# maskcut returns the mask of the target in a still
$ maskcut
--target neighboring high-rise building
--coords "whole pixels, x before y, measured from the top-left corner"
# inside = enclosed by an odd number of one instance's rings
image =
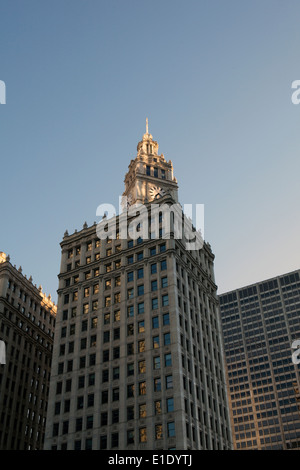
[[[234,449],[300,449],[299,373],[299,366],[292,361],[292,343],[296,340],[300,340],[300,270],[219,295],[224,337],[228,389]]]
[[[201,249],[186,250],[186,239],[174,239],[174,219],[165,230],[161,213],[158,220],[159,238],[153,237],[152,227],[147,227],[148,216],[139,224],[140,237],[121,236],[122,231],[121,214],[116,217],[116,237],[99,239],[98,226],[84,224],[83,229],[70,235],[66,232],[61,244],[62,252],[58,294],[58,310],[55,333],[45,445],[45,449],[71,450],[90,449],[231,449],[231,435],[225,381],[220,315],[213,267],[214,255],[206,242]],[[137,157],[131,161],[125,180],[125,192],[129,209],[136,203],[144,204],[149,212],[154,202],[173,206],[178,200],[178,188],[171,161],[167,162],[162,154],[158,155],[158,145],[147,130],[137,148]],[[129,213],[125,228],[136,219]]]
[[[5,364],[0,362],[0,450],[43,450],[46,416],[49,386],[56,311],[56,305],[42,291],[42,287],[38,288],[33,285],[31,277],[27,279],[22,273],[22,268],[17,269],[11,265],[9,256],[0,251],[0,340],[5,343]]]

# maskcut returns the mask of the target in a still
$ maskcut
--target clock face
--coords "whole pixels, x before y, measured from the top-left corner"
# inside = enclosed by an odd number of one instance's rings
[[[162,187],[152,186],[154,187],[150,187],[149,191],[150,197],[154,199],[157,198],[162,197],[166,194],[164,190],[164,189],[160,188]]]

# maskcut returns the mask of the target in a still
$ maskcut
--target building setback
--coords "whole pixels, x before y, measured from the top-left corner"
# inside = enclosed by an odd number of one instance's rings
[[[295,365],[292,360],[292,342],[300,339],[300,270],[299,270],[220,295],[220,303],[225,351],[227,380],[234,449],[300,449],[299,373],[299,365]]]
[[[135,240],[120,237],[120,216],[116,216],[117,229],[115,238],[98,239],[96,225],[89,227],[85,224],[82,230],[71,235],[66,232],[61,244],[62,251],[58,295],[58,309],[55,333],[45,445],[45,449],[59,450],[102,449],[231,449],[231,437],[225,381],[220,317],[213,266],[214,256],[207,242],[202,249],[187,251],[184,239],[174,240],[172,224],[168,237],[159,218],[159,238],[150,238],[151,229]],[[147,130],[137,148],[137,157],[131,161],[125,180],[125,192],[129,207],[138,202],[150,209],[153,202],[170,205],[178,202],[178,188],[171,161],[158,154],[158,145]]]
[[[11,265],[9,257],[0,251],[0,340],[5,343],[5,364],[0,364],[0,450],[43,450],[46,416],[50,377],[52,349],[53,345],[56,309],[56,305],[42,291],[42,287],[38,288],[32,284],[32,278],[28,279],[22,273],[22,268],[17,269]]]

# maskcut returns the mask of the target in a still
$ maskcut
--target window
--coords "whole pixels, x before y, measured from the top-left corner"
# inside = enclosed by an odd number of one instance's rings
[[[138,331],[139,333],[143,333],[145,330],[145,321],[143,320],[139,322],[138,323]]]
[[[151,175],[151,167],[150,166],[146,166],[146,175],[149,176]]]
[[[156,356],[158,357],[154,357],[153,360],[153,368],[156,370],[160,369],[161,365],[160,356]]]
[[[101,436],[100,437],[100,449],[107,449],[107,436],[105,435]]]
[[[114,347],[113,350],[113,359],[119,359],[120,355],[120,348],[118,347]]]
[[[143,268],[139,268],[137,271],[137,278],[140,279],[144,277],[144,270]]]
[[[146,427],[144,427],[139,429],[139,441],[140,443],[144,443],[147,442],[147,431]]]
[[[155,336],[154,338],[153,336],[153,348],[155,349],[159,348],[160,343],[159,342],[159,336]]]
[[[111,256],[112,254],[112,249],[110,248],[106,250],[106,256]]]
[[[150,256],[154,256],[156,253],[156,247],[151,247],[149,251],[150,252]]]
[[[139,252],[138,254],[137,252],[137,260],[139,261],[143,259],[143,252]]]
[[[166,244],[164,243],[160,245],[160,251],[161,253],[165,251],[166,251]]]
[[[103,319],[104,325],[111,323],[110,322],[110,313],[106,313],[103,315]]]
[[[144,312],[144,302],[142,302],[138,304],[138,314],[143,314]]]
[[[83,314],[88,314],[89,310],[89,304],[87,303],[85,304],[83,304]]]
[[[140,353],[145,351],[145,340],[140,340],[138,343],[138,352]]]
[[[139,373],[145,373],[146,371],[146,361],[144,360],[140,361],[139,360],[138,367]]]
[[[94,311],[98,309],[98,300],[96,300],[92,302],[92,310]]]
[[[134,430],[128,430],[127,433],[127,445],[134,444]]]
[[[111,446],[112,448],[117,447],[118,447],[119,443],[119,437],[118,433],[112,433],[111,436]]]
[[[89,287],[85,287],[87,288],[84,288],[84,295],[85,299],[87,297],[89,297],[90,291]]]
[[[161,391],[161,378],[159,377],[160,378],[155,378],[154,381],[154,390],[155,392],[160,391]]]
[[[162,260],[161,263],[161,271],[168,269],[167,268],[167,261],[166,260]]]
[[[120,310],[116,310],[114,313],[114,321],[116,322],[120,321]]]
[[[133,246],[133,240],[129,240],[128,243],[128,248],[132,248]]]
[[[105,307],[109,307],[111,304],[111,296],[106,296],[105,299]]]
[[[112,271],[112,264],[110,263],[106,264],[105,267],[106,273],[108,273]]]
[[[137,286],[137,295],[139,296],[144,295],[144,285],[141,285]]]
[[[127,398],[135,397],[134,396],[134,384],[131,384],[127,386]]]
[[[131,299],[134,298],[134,288],[131,288],[127,289],[127,299]]]
[[[133,343],[129,343],[128,345],[127,343],[127,354],[129,355],[134,354],[134,345]]]
[[[120,368],[118,367],[114,367],[113,370],[113,380],[118,380],[120,376]]]
[[[111,279],[109,279],[105,281],[105,289],[107,289],[111,288]]]
[[[109,378],[109,369],[104,369],[102,372],[102,383],[104,383],[108,382]]]
[[[146,395],[146,382],[144,381],[142,382],[140,382],[139,385],[139,395]]]
[[[167,313],[163,315],[163,325],[166,326],[164,325],[169,325],[170,323],[169,313]]]
[[[114,334],[113,339],[116,340],[120,339],[120,328],[114,328],[113,332]]]
[[[115,293],[114,296],[114,303],[117,304],[115,303],[120,303],[121,299],[121,293],[119,292],[120,293]]]
[[[92,429],[93,427],[93,415],[89,415],[91,416],[87,416],[86,421],[86,429]]]
[[[128,406],[127,409],[127,419],[128,421],[134,419],[134,406]]]
[[[164,343],[165,347],[166,345],[170,345],[171,343],[170,333],[165,333],[164,336]]]
[[[102,390],[102,404],[104,404],[108,403],[108,390],[104,390],[103,392]]]
[[[104,331],[103,334],[103,343],[106,343],[110,341],[110,331]]]
[[[157,280],[153,280],[152,282],[151,280],[151,290],[152,292],[157,291],[157,286],[158,288],[157,284]]]
[[[78,418],[76,420],[76,425],[75,425],[76,427],[75,428],[76,432],[81,431],[83,426],[83,421],[82,417]]]
[[[127,309],[127,315],[128,319],[129,317],[133,317],[134,315],[134,306],[128,306]]]
[[[132,264],[134,260],[133,257],[133,255],[127,257],[127,262],[128,264]]]
[[[174,410],[174,399],[172,398],[167,398],[166,403],[167,412],[173,412]]]
[[[153,317],[152,320],[152,328],[158,328],[159,326],[159,317],[155,316],[157,317]]]
[[[153,264],[151,264],[150,270],[151,274],[153,274],[157,273],[157,264],[155,263]]]
[[[83,356],[79,358],[79,367],[81,368],[85,368],[86,364],[86,358],[87,357]]]
[[[113,388],[112,395],[112,400],[114,401],[118,401],[119,399],[119,388],[115,388],[114,390]]]
[[[131,271],[127,273],[127,282],[130,282],[134,280],[134,273],[135,272]]]
[[[166,179],[166,174],[164,169],[161,169],[161,179]]]
[[[158,440],[162,439],[163,435],[162,428],[162,424],[156,424],[155,427],[155,439]]]
[[[167,433],[168,437],[175,437],[175,422],[171,422],[167,423]]]
[[[152,310],[154,310],[158,309],[158,298],[153,298],[152,301]]]
[[[106,412],[102,412],[101,415],[101,426],[107,426],[108,422],[108,413]]]
[[[154,402],[155,410],[155,415],[160,415],[162,413],[161,402],[162,401],[158,400]]]
[[[173,387],[173,378],[171,374],[170,376],[166,376],[166,389],[174,388]]]
[[[168,294],[164,295],[162,297],[162,306],[164,307],[169,305],[169,303]]]
[[[127,376],[131,376],[134,375],[134,365],[135,364],[131,363],[127,365]]]
[[[115,287],[119,287],[121,284],[121,277],[119,276],[118,275],[115,279]]]
[[[134,326],[133,324],[129,324],[128,326],[127,324],[127,336],[130,336],[134,335]]]
[[[108,362],[109,360],[109,350],[104,350],[103,353],[103,362]]]
[[[83,409],[84,399],[84,397],[82,396],[78,397],[77,398],[77,409]]]
[[[156,168],[154,168],[154,171],[153,176],[157,178],[158,176],[158,169]]]
[[[164,288],[168,287],[168,279],[167,277],[163,277],[161,280],[161,287]]]
[[[166,367],[171,366],[172,366],[172,362],[171,353],[167,353],[169,354],[165,354],[165,365]]]
[[[91,256],[87,256],[89,257],[86,257],[86,264],[90,264],[91,262]],[[76,266],[76,263],[75,264]]]

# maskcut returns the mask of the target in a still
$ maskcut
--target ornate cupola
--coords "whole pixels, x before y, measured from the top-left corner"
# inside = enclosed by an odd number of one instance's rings
[[[163,154],[159,155],[158,152],[159,145],[153,138],[148,129],[148,117],[146,120],[146,132],[143,136],[142,140],[137,144],[137,155],[135,159],[130,161],[129,169],[125,177],[125,190],[122,196],[127,196],[128,204],[152,202],[169,194],[175,202],[178,202],[178,188],[177,181],[173,174],[173,166],[171,160],[166,161]]]

